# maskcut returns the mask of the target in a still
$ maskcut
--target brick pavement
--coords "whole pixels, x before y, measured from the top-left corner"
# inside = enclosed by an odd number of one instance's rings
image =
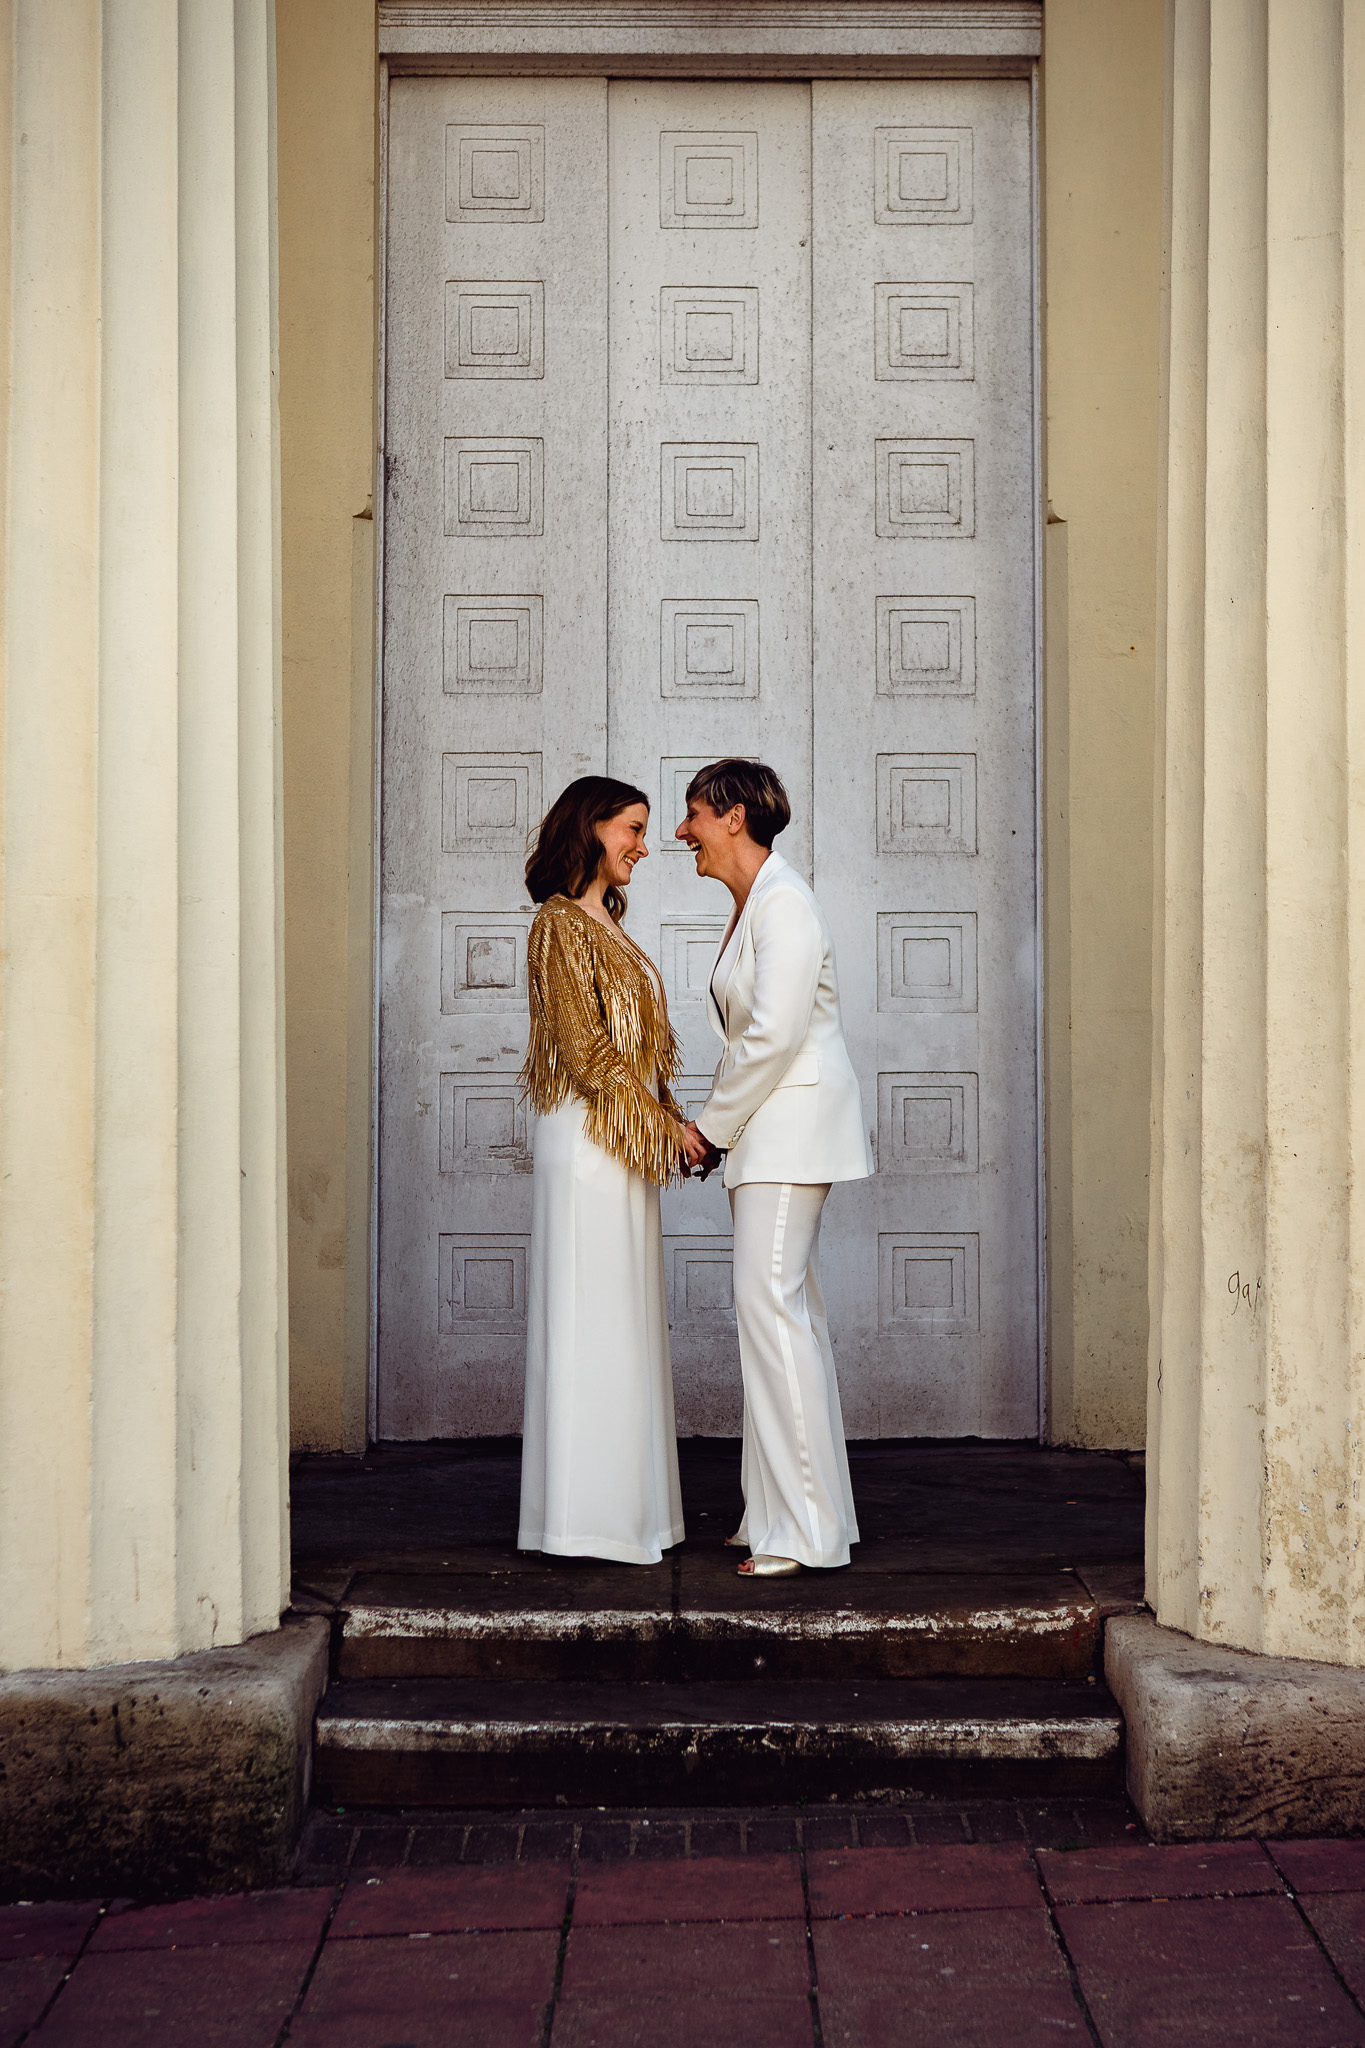
[[[314,1815],[306,1834],[297,1885],[272,1893],[152,1903],[95,1900],[0,1907],[0,2048],[435,2048],[914,2048],[1026,2048],[1062,2040],[1126,2048],[1365,2048],[1365,1840],[1151,1846],[1122,1800],[778,1812]]]

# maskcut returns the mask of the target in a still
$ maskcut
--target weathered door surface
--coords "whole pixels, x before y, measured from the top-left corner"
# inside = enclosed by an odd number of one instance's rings
[[[690,772],[723,752],[763,755],[787,779],[796,819],[778,847],[813,883],[836,930],[846,1023],[879,1164],[873,1181],[835,1190],[826,1212],[822,1268],[851,1435],[1028,1435],[1036,1425],[1038,1358],[1031,131],[1028,85],[1014,81],[774,84],[404,79],[392,87],[388,195],[380,1121],[378,1430],[390,1439],[514,1431],[520,1420],[530,1196],[529,1127],[515,1084],[525,1042],[525,839],[552,796],[575,774],[606,769],[652,794],[651,859],[636,872],[628,928],[660,961],[687,1061],[686,1098],[701,1103],[717,1053],[701,997],[730,899],[670,841]],[[740,1420],[727,1204],[715,1182],[665,1195],[664,1222],[680,1430],[731,1434]]]

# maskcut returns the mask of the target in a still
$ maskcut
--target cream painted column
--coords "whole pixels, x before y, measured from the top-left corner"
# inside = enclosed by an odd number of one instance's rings
[[[1360,1497],[1365,1274],[1365,377],[1365,11],[1352,0],[1170,0],[1168,11],[1168,298],[1164,700],[1159,725],[1159,845],[1147,1590],[1161,1622],[1210,1641],[1277,1654],[1365,1665],[1365,1564]]]
[[[286,1587],[282,1041],[272,0],[10,0],[0,11],[9,239],[0,291],[9,373],[4,400],[4,809],[0,834],[0,1667],[92,1665],[195,1651],[277,1625]]]

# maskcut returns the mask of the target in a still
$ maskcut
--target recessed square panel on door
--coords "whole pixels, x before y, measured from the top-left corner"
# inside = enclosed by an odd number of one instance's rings
[[[977,848],[977,764],[975,755],[881,754],[877,763],[878,807],[878,849],[880,853],[905,854],[975,855]]]
[[[661,539],[666,542],[756,542],[760,533],[759,444],[664,443],[660,456]]]
[[[440,1170],[443,1175],[471,1172],[529,1172],[531,1167],[527,1113],[516,1075],[443,1073],[441,1077],[440,1108]]]
[[[1035,826],[1035,547],[1031,104],[1024,81],[817,82],[813,88],[815,728],[816,891],[836,931],[845,1023],[880,1164],[873,1180],[833,1191],[822,1233],[831,1327],[837,1328],[843,1409],[849,1430],[1025,1436],[1038,1425],[1038,1126]]]
[[[447,853],[507,853],[525,858],[533,833],[542,813],[542,756],[538,753],[518,756],[448,753],[442,759],[442,848]]]
[[[494,280],[451,280],[446,287],[445,338],[445,375],[455,379],[538,379],[544,376],[544,283],[540,279],[511,283]]]
[[[876,531],[879,538],[899,540],[936,539],[972,539],[975,531],[975,449],[971,439],[953,440],[887,440],[876,442]]]
[[[534,1128],[518,1092],[527,1031],[527,940],[532,912],[522,880],[528,844],[549,799],[574,776],[606,765],[607,90],[601,80],[397,78],[391,86],[387,202],[381,918],[377,1434],[391,1438],[497,1433],[518,1429],[522,1412]]]
[[[918,124],[903,127],[887,126],[874,130],[874,218],[879,226],[959,226],[973,223],[973,126],[939,127]],[[821,94],[830,109],[833,103],[827,91]]]
[[[696,1016],[688,1014],[694,1008],[700,1012],[705,1002],[720,941],[727,925],[723,917],[667,918],[660,929],[660,962],[671,1011],[677,1012],[673,1023],[691,1042],[700,1043]]]
[[[795,818],[779,849],[808,875],[811,839],[810,768],[810,92],[807,84],[627,80],[611,86],[610,770],[652,794],[651,857],[637,868],[630,891],[629,929],[660,961],[688,1075],[708,1081],[720,1053],[703,998],[732,903],[723,886],[697,877],[693,856],[672,838],[694,770],[727,754],[769,759],[789,784]],[[718,1175],[663,1194],[674,1305],[673,1368],[680,1430],[738,1431],[741,1415],[733,1318],[715,1290],[729,1299],[728,1205]]]
[[[682,385],[751,385],[759,382],[759,295],[756,287],[719,288],[693,287],[663,287],[660,293],[660,329],[659,354],[661,382]]]
[[[756,131],[683,129],[661,132],[659,144],[659,225],[666,230],[757,229],[759,222],[759,136]],[[691,88],[694,104],[710,89]]]
[[[542,223],[545,218],[545,127],[541,124],[449,123],[446,128],[445,206],[447,221],[457,225],[480,223],[501,226]],[[409,195],[397,194],[401,204]],[[401,120],[407,108],[398,108]]]
[[[971,381],[974,375],[974,286],[966,283],[883,283],[875,287],[875,325],[876,377],[882,381]]]
[[[975,598],[968,596],[904,596],[879,596],[876,600],[876,689],[883,696],[939,696],[970,697],[975,694],[976,666]]]
[[[543,596],[539,593],[482,593],[445,594],[442,601],[443,637],[443,686],[446,693],[482,697],[505,694],[539,696],[543,687]]]
[[[691,849],[676,838],[673,826],[686,815],[688,785],[699,770],[708,765],[710,756],[691,757],[665,756],[660,764],[659,842],[663,851],[689,863],[693,860]]]
[[[440,1334],[450,1337],[467,1334],[523,1336],[526,1324],[528,1245],[527,1238],[483,1234],[463,1236],[443,1233],[439,1241],[440,1291],[438,1314]]]
[[[979,1081],[974,1073],[921,1072],[880,1074],[877,1113],[877,1156],[879,1173],[976,1173],[979,1166]]]
[[[697,698],[750,699],[759,695],[759,608],[756,601],[716,599],[664,600],[661,607],[660,661],[660,695],[696,702]]]
[[[506,436],[451,436],[445,442],[445,532],[454,539],[540,537],[544,531],[544,439]]]

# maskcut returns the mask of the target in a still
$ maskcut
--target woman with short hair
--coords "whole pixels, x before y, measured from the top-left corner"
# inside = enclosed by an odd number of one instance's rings
[[[527,947],[531,1032],[521,1085],[536,1114],[519,1548],[648,1564],[683,1537],[658,1190],[706,1148],[688,1135],[669,1089],[680,1064],[658,970],[621,928],[632,870],[647,854],[648,798],[638,789],[608,777],[586,776],[569,785],[547,812],[526,868],[527,892],[539,905]]]
[[[726,758],[694,775],[677,836],[694,851],[697,873],[723,882],[735,902],[708,990],[708,1016],[724,1047],[709,1098],[690,1127],[693,1136],[722,1151],[734,1227],[734,1287],[744,1393],[742,1486],[746,1510],[738,1532],[726,1541],[751,1549],[740,1575],[764,1577],[845,1564],[858,1537],[834,1363],[819,1284],[818,1239],[823,1206],[834,1182],[865,1178],[873,1169],[859,1086],[843,1037],[832,935],[811,889],[771,847],[792,813],[776,771],[760,762]]]

